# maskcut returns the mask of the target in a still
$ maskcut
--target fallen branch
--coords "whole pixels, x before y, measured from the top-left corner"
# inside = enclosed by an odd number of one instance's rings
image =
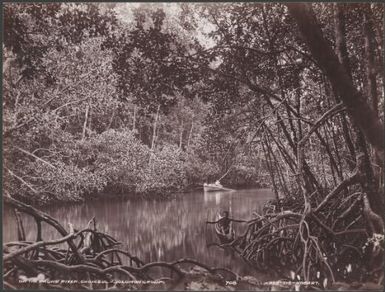
[[[32,153],[17,146],[14,146],[15,149],[17,149],[22,152],[30,156],[35,158],[36,160],[40,161],[45,164],[55,169],[56,167],[50,163],[46,161]]]
[[[66,242],[71,239],[75,239],[77,237],[82,233],[86,231],[86,229],[81,231],[80,231],[75,234],[69,234],[66,236],[62,238],[55,240],[44,242],[45,241],[40,241],[20,249],[15,252],[12,253],[4,256],[3,259],[4,262],[8,261],[14,258],[15,257],[25,253],[32,250],[35,250],[41,247],[45,247],[50,245],[54,245]]]
[[[18,176],[9,169],[6,168],[6,169],[9,173],[12,176],[18,180],[24,185],[28,187],[33,193],[38,194],[39,192],[33,188],[30,184],[25,181],[25,180]]]
[[[53,227],[64,237],[68,235],[68,232],[63,228],[59,222],[48,215],[28,205],[14,199],[10,197],[3,197],[3,203],[12,207],[33,217],[37,221],[41,221],[45,222]],[[82,262],[84,261],[83,257],[79,254],[75,245],[72,240],[73,239],[68,239],[68,243],[70,248],[80,261]]]

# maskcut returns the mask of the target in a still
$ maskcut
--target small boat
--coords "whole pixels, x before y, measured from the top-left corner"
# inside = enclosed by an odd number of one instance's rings
[[[232,191],[232,189],[226,188],[219,184],[209,184],[205,183],[203,184],[204,190],[205,192],[222,191]]]
[[[215,224],[215,231],[219,240],[221,244],[224,244],[229,243],[233,241],[235,237],[235,233],[231,222],[229,223],[229,227],[227,231],[223,230],[223,228],[219,223]],[[217,220],[215,221],[218,221],[224,217],[222,216],[218,213],[217,216]]]

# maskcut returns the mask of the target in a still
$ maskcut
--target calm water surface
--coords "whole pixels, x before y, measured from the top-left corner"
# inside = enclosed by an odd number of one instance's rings
[[[249,189],[230,192],[222,192],[204,193],[203,191],[187,193],[178,195],[176,199],[170,201],[120,200],[113,200],[93,201],[78,205],[53,206],[41,209],[58,220],[68,229],[68,223],[72,223],[77,229],[84,228],[90,219],[95,215],[98,229],[109,234],[122,243],[122,247],[141,258],[145,262],[158,260],[167,261],[190,257],[213,266],[230,268],[241,274],[250,274],[250,268],[236,256],[226,254],[216,247],[207,248],[207,244],[218,241],[214,232],[213,225],[204,224],[206,220],[215,220],[215,215],[217,211],[226,209],[230,211],[232,218],[243,219],[250,219],[254,211],[260,212],[265,202],[274,196],[270,189]],[[13,214],[10,210],[4,210],[3,227],[3,242],[17,240],[17,233],[15,220]],[[36,234],[35,221],[26,215],[23,219],[27,240],[35,240]],[[50,227],[44,226],[43,237],[46,240],[60,237],[57,232]],[[235,223],[235,230],[239,235],[244,229],[243,224]]]

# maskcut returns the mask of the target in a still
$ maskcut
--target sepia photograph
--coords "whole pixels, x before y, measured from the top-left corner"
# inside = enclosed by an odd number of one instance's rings
[[[2,285],[4,290],[94,291],[384,291],[384,92],[384,3],[271,2],[8,2],[2,3]]]

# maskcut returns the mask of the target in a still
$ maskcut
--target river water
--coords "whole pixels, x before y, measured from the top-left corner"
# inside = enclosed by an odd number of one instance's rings
[[[127,249],[130,253],[136,255],[145,262],[161,260],[166,261],[172,261],[182,258],[193,258],[212,266],[229,268],[240,274],[253,274],[250,268],[235,255],[230,255],[217,247],[207,247],[208,243],[219,242],[214,232],[214,226],[205,224],[206,220],[215,220],[215,213],[220,210],[229,210],[231,218],[242,219],[251,219],[253,211],[261,212],[264,203],[275,196],[270,189],[248,189],[229,192],[213,192],[206,193],[199,191],[177,195],[175,199],[168,201],[129,200],[118,199],[97,201],[90,201],[82,204],[46,207],[40,209],[58,220],[68,230],[68,223],[72,223],[77,230],[85,227],[90,219],[95,215],[98,230],[109,234],[122,243],[121,248]],[[3,242],[17,240],[17,233],[16,224],[13,214],[10,210],[5,209],[3,215]],[[27,216],[23,216],[23,222],[27,240],[36,240],[36,227],[33,219]],[[43,239],[47,240],[61,237],[55,230],[43,224]],[[234,226],[237,234],[241,233],[245,225],[237,222]]]

